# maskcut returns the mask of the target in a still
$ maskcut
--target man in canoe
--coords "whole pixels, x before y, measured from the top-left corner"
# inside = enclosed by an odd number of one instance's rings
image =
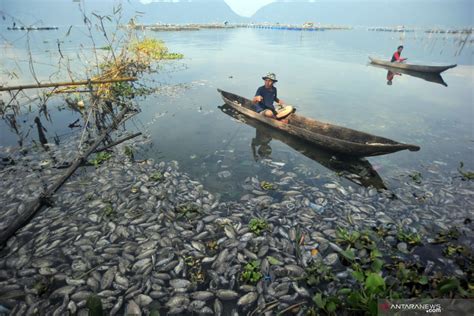
[[[280,107],[284,107],[284,102],[277,97],[277,90],[274,85],[277,81],[275,73],[269,73],[261,78],[264,80],[264,85],[258,88],[256,92],[255,96],[252,101],[255,106],[256,112],[261,113],[265,116],[272,118],[281,119],[293,112],[293,107],[287,105],[283,110],[277,111],[274,106],[275,101]]]
[[[401,44],[399,47],[398,45],[397,51],[392,55],[391,62],[403,62],[408,58],[402,58],[401,55],[402,52],[404,47]]]

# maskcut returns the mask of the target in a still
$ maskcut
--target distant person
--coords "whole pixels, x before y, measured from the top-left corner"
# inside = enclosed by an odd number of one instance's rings
[[[402,52],[404,47],[401,45],[399,46],[398,46],[397,50],[392,56],[391,62],[403,62],[408,58],[402,58],[401,55]]]
[[[274,106],[275,101],[280,107],[284,107],[284,102],[277,97],[277,90],[274,85],[277,81],[275,73],[269,73],[265,76],[261,78],[264,80],[264,85],[258,88],[252,101],[255,106],[256,112],[260,113],[267,117],[278,119],[283,118],[292,113],[294,109],[292,106],[286,106],[283,110],[277,111]]]

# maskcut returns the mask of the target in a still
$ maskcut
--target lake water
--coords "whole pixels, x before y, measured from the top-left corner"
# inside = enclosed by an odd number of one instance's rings
[[[279,81],[276,85],[279,97],[287,103],[296,106],[299,114],[403,142],[419,145],[422,149],[417,152],[404,151],[384,156],[369,158],[369,162],[390,191],[402,188],[410,179],[409,174],[420,172],[424,180],[448,186],[459,177],[458,168],[461,161],[467,170],[474,170],[474,150],[473,101],[474,71],[472,36],[463,47],[459,42],[465,35],[432,35],[421,32],[403,34],[399,33],[373,32],[362,29],[339,31],[310,32],[248,29],[226,29],[183,32],[151,32],[146,35],[164,40],[171,51],[184,54],[185,58],[179,61],[164,62],[161,73],[145,77],[145,83],[161,85],[161,92],[139,101],[143,111],[128,125],[149,133],[153,144],[139,156],[143,157],[178,161],[182,169],[223,199],[239,198],[246,190],[242,187],[246,178],[256,176],[261,180],[273,181],[282,172],[295,172],[310,185],[331,181],[339,182],[344,186],[357,186],[284,142],[257,134],[255,127],[240,122],[221,111],[222,100],[216,89],[221,89],[251,98],[262,83],[261,77],[268,72],[275,72]],[[67,30],[31,33],[30,44],[36,65],[36,73],[40,80],[47,80],[48,74],[57,71],[57,39],[64,40],[61,44],[62,53],[78,62],[77,54],[82,48],[79,43],[88,43],[84,33],[76,28],[70,38],[63,37]],[[392,85],[387,85],[387,70],[368,65],[368,55],[388,59],[400,43],[406,46],[403,54],[410,62],[428,64],[459,64],[456,68],[449,70],[442,75],[448,87],[404,74],[394,77]],[[24,32],[3,33],[2,62],[5,70],[12,70],[17,65],[23,68],[19,79],[9,79],[6,73],[2,73],[2,81],[11,84],[30,80]],[[52,112],[53,124],[45,122],[48,137],[70,133],[67,125],[75,120],[76,116],[68,111]],[[1,138],[0,145],[16,144],[16,138],[3,120],[0,126]],[[25,115],[23,128],[32,130],[29,137],[36,137],[36,131],[27,123],[34,115]],[[322,155],[325,162],[331,157]]]

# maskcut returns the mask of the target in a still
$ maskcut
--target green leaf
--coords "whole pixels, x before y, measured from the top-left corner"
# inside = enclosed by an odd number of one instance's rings
[[[356,291],[351,293],[348,298],[348,303],[353,307],[359,307],[359,306],[361,303],[361,295],[359,291]]]
[[[424,275],[422,275],[419,280],[418,283],[422,285],[424,285],[428,284],[428,277]]]
[[[335,302],[331,301],[329,302],[328,303],[326,307],[326,310],[330,313],[334,312],[336,310],[337,306]]]
[[[350,294],[353,290],[349,288],[343,288],[339,290],[338,293],[342,295],[346,295]]]
[[[380,272],[383,266],[384,262],[385,261],[383,261],[379,259],[375,259],[372,263],[371,268],[374,272]]]
[[[443,281],[438,284],[438,289],[442,294],[446,294],[459,287],[459,280],[455,279],[448,279]]]
[[[352,274],[355,279],[360,282],[363,282],[365,279],[364,273],[361,271],[353,271]]]
[[[355,259],[355,255],[353,251],[349,249],[347,250],[341,251],[340,254],[345,258],[350,261],[354,261]]]
[[[375,250],[372,250],[370,256],[372,259],[382,257],[382,253],[377,249],[373,249]]]
[[[315,303],[319,308],[324,309],[324,308],[326,304],[326,300],[322,298],[322,297],[321,293],[318,293],[314,295],[313,300]]]
[[[368,291],[372,293],[376,293],[381,289],[385,288],[385,282],[384,280],[379,274],[375,273],[369,273],[365,282],[365,287]]]

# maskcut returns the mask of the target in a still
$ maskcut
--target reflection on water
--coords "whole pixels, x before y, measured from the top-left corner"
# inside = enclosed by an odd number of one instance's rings
[[[394,79],[398,76],[402,76],[402,74],[422,79],[426,81],[436,83],[442,85],[446,87],[449,85],[445,82],[440,74],[434,73],[427,73],[408,70],[401,68],[395,68],[369,63],[369,65],[378,68],[387,69],[387,85],[392,85]]]
[[[257,121],[244,116],[225,104],[218,108],[226,114],[255,128],[256,136],[251,140],[251,145],[253,156],[256,162],[262,159],[271,158],[272,150],[270,143],[274,138],[284,143],[300,153],[351,181],[357,184],[367,187],[371,186],[377,189],[387,189],[379,174],[373,168],[369,161],[365,159],[354,159],[337,157],[333,154],[317,148],[306,142],[295,137],[264,125]]]

